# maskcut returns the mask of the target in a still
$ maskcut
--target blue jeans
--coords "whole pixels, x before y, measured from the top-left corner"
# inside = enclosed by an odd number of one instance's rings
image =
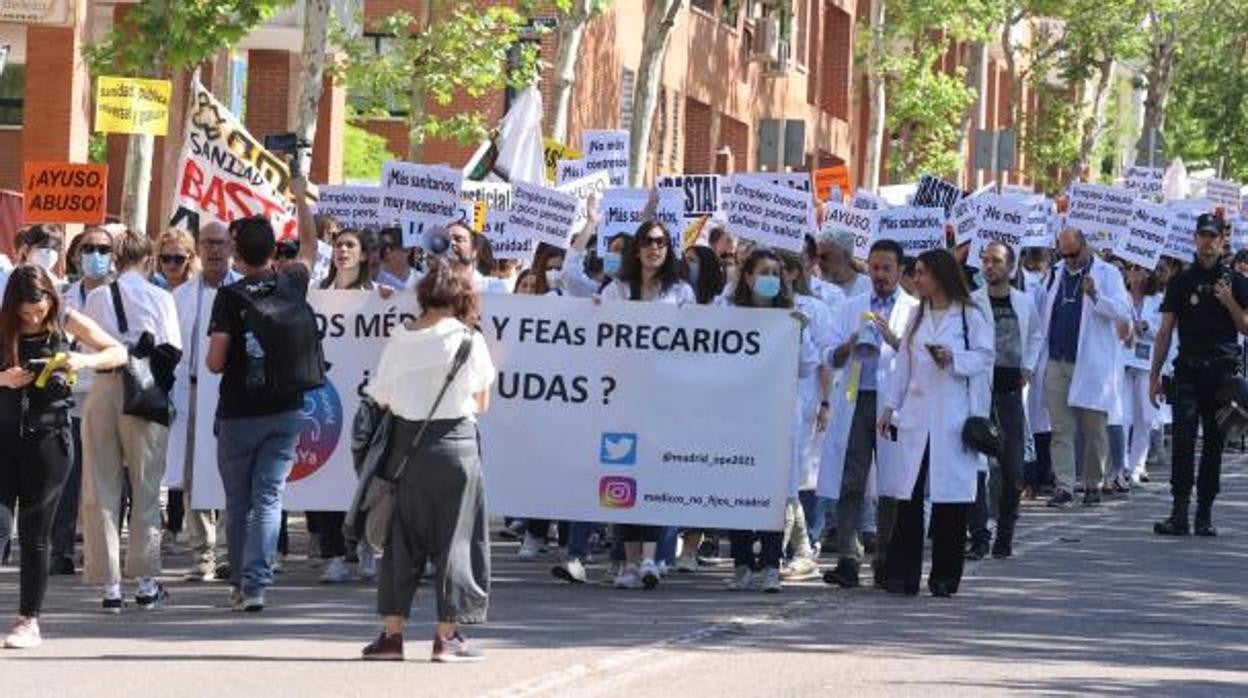
[[[676,548],[680,530],[676,527],[663,527],[660,532],[660,536],[657,545],[655,559],[656,564],[660,562],[665,562],[669,567],[674,567],[676,562]]]
[[[816,495],[816,490],[802,490],[797,494],[806,519],[808,537],[812,547],[820,543],[822,539],[829,511],[835,520],[836,500]]]
[[[568,526],[567,555],[569,559],[586,560],[590,557],[590,538],[599,525],[595,523],[572,521]]]
[[[287,477],[293,467],[301,420],[298,410],[277,415],[218,420],[218,466],[225,490],[228,519],[228,554],[231,570],[231,584],[249,597],[263,592],[273,581],[272,562],[276,553],[282,510],[282,495]]]

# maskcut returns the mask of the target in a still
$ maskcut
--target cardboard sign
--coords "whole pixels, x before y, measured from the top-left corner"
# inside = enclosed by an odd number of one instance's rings
[[[733,175],[734,181],[769,184],[809,193],[813,190],[809,173],[763,173],[745,173]]]
[[[578,201],[576,216],[573,227],[574,233],[579,231],[586,225],[588,218],[588,205],[590,198],[596,195],[600,197],[610,186],[610,175],[604,171],[599,171],[556,187],[557,191],[570,194],[576,197]]]
[[[734,235],[755,241],[765,246],[800,253],[804,248],[805,235],[814,231],[814,207],[810,196],[805,192],[761,181],[755,175],[730,175],[728,179],[728,196],[724,204],[728,230]]]
[[[916,191],[911,201],[912,206],[925,207],[938,207],[944,209],[946,217],[952,216],[952,206],[964,196],[965,192],[957,185],[925,173],[921,177]]]
[[[1067,214],[1066,227],[1076,229],[1082,232],[1090,245],[1099,250],[1113,250],[1116,246],[1118,238],[1128,233],[1136,198],[1134,193],[1118,188],[1097,185],[1076,183],[1071,185],[1069,193],[1069,210]]]
[[[976,214],[975,234],[971,244],[967,263],[972,266],[976,266],[983,250],[990,243],[995,242],[1004,243],[1012,249],[1017,257],[1023,246],[1023,240],[1027,235],[1031,209],[1026,203],[1014,197],[999,196],[994,194],[985,194],[974,199]]]
[[[597,251],[600,256],[607,252],[610,241],[618,235],[634,236],[643,221],[647,220],[645,213],[650,200],[650,190],[642,188],[612,188],[605,192],[599,205],[600,220],[597,238]],[[684,229],[684,201],[680,191],[667,189],[658,191],[653,218],[667,229],[671,238],[672,249],[682,249]]]
[[[891,207],[891,204],[883,198],[875,194],[863,189],[859,189],[854,193],[849,207],[862,210],[880,211]]]
[[[489,182],[467,181],[462,183],[461,198],[467,199],[484,204],[491,210],[509,211],[511,207],[512,189],[510,184],[499,182]]]
[[[1196,218],[1202,213],[1208,212],[1209,206],[1197,202],[1180,200],[1168,202],[1166,206],[1170,213],[1166,246],[1162,255],[1185,263],[1193,260],[1196,254],[1195,234]]]
[[[605,171],[609,173],[611,185],[616,187],[627,186],[630,161],[629,151],[630,147],[630,132],[622,131],[586,131],[583,136],[584,157],[586,170],[590,172]]]
[[[516,182],[513,186],[512,206],[506,225],[508,229],[516,228],[515,233],[526,232],[531,235],[535,242],[544,242],[560,249],[566,249],[574,228],[579,201],[576,196],[530,183]]]
[[[895,207],[878,213],[878,224],[876,240],[894,240],[902,246],[906,257],[913,258],[928,250],[945,248],[945,216],[942,209],[931,207],[909,206],[907,207]]]
[[[691,218],[714,215],[719,208],[719,195],[722,184],[720,174],[702,174],[700,175],[680,175],[660,177],[657,185],[660,190],[678,190],[683,196],[684,217]]]
[[[211,221],[227,224],[236,219],[261,214],[271,221],[280,239],[297,238],[297,223],[288,165],[285,158],[270,152],[250,134],[240,121],[206,89],[197,77],[191,83],[183,147],[180,157],[175,202],[178,208],[171,221],[171,226],[195,229]]]
[[[380,208],[383,189],[379,186],[323,185],[318,190],[319,198],[315,208],[318,213],[330,215],[340,224],[350,228],[381,227]]]
[[[154,80],[118,77],[100,77],[97,82],[95,124],[95,132],[164,136],[167,132],[172,84],[167,80]]]
[[[1125,174],[1125,181],[1126,189],[1136,193],[1142,197],[1149,198],[1163,195],[1165,168],[1158,168],[1139,166],[1127,167]]]
[[[24,167],[23,182],[23,216],[25,223],[63,223],[99,224],[103,222],[106,211],[107,166],[103,164],[86,164],[35,162],[27,162]]]
[[[559,160],[575,160],[582,157],[581,152],[571,148],[552,138],[544,138],[544,159],[547,181],[556,182],[558,173],[557,171]]]
[[[1056,243],[1056,233],[1052,229],[1052,224],[1055,213],[1054,203],[1042,195],[1030,195],[1022,200],[1031,202],[1028,220],[1028,230],[1022,241],[1022,247],[1053,248]]]
[[[429,166],[391,160],[383,165],[382,182],[384,189],[381,205],[381,214],[387,225],[397,221],[403,230],[403,243],[405,247],[426,247],[425,234],[434,227],[443,225],[458,218],[459,205],[463,174],[459,170],[443,166]]]
[[[818,200],[826,202],[831,200],[833,187],[839,187],[843,198],[847,199],[853,194],[848,167],[844,165],[837,165],[832,167],[820,169],[812,173],[815,195]]]
[[[868,255],[870,246],[876,237],[878,224],[878,215],[874,212],[855,209],[836,204],[829,203],[824,206],[824,218],[821,230],[823,234],[845,232],[850,232],[855,236],[854,253],[856,259],[866,259]]]
[[[556,175],[553,179],[557,186],[573,180],[582,178],[588,173],[585,167],[585,163],[583,159],[574,159],[570,160],[561,160],[557,161],[556,170]]]
[[[1172,213],[1162,205],[1139,201],[1135,205],[1128,234],[1120,238],[1114,254],[1132,264],[1151,270],[1155,269],[1160,258],[1165,251],[1169,237]]]
[[[492,254],[495,259],[519,259],[526,267],[530,263],[535,253],[537,244],[530,231],[517,227],[507,227],[509,212],[490,209],[486,214],[484,233],[490,240],[492,248]]]
[[[952,219],[955,230],[955,245],[960,246],[974,241],[978,227],[979,215],[977,201],[981,195],[977,193],[971,197],[961,199],[952,208]],[[968,263],[972,261],[968,256]]]
[[[1242,185],[1236,182],[1216,179],[1209,179],[1206,184],[1206,193],[1205,197],[1218,206],[1225,208],[1228,213],[1238,211],[1240,205]]]

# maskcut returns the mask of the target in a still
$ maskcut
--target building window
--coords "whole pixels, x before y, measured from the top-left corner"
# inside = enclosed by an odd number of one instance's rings
[[[23,113],[25,82],[25,65],[8,63],[0,76],[0,126],[21,126],[23,122]]]
[[[384,105],[378,102],[377,95],[367,95],[348,87],[348,104],[357,112],[368,114],[382,108],[393,118],[404,118],[409,114],[405,106],[400,107],[399,100],[392,95],[387,96],[384,100]],[[363,39],[372,44],[374,55],[380,56],[393,52],[395,37],[383,34],[364,33]]]

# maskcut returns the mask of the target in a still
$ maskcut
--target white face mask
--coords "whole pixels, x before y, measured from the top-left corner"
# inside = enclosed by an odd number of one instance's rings
[[[50,248],[40,248],[33,248],[28,254],[27,260],[30,264],[41,267],[46,271],[51,273],[59,260],[59,252]]]
[[[562,278],[562,273],[560,269],[548,269],[545,273],[548,288],[555,289],[560,287]]]

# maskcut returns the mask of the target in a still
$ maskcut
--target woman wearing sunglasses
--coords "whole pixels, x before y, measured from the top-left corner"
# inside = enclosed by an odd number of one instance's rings
[[[171,229],[161,235],[157,242],[157,268],[154,281],[171,292],[191,278],[200,269],[195,249],[195,241],[191,234],[183,230]]]

